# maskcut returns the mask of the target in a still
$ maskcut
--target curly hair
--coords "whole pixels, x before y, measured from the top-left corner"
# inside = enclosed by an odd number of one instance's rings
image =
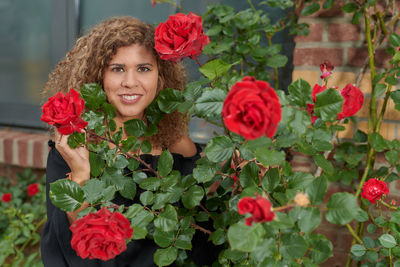
[[[135,44],[143,45],[148,48],[152,52],[156,59],[159,72],[157,91],[167,88],[172,88],[183,91],[187,78],[186,73],[183,67],[180,63],[174,63],[160,59],[158,54],[154,48],[155,43],[154,38],[154,34],[155,30],[152,26],[132,17],[115,17],[106,20],[93,27],[90,32],[77,40],[74,47],[67,53],[65,58],[59,62],[54,71],[49,74],[49,78],[43,91],[44,97],[60,92],[66,93],[71,88],[78,90],[86,83],[97,83],[103,86],[103,79],[105,70],[112,58],[117,52],[118,48]],[[163,148],[168,148],[182,137],[187,131],[188,120],[187,116],[178,112],[165,115],[158,125],[158,134],[148,138],[154,147]]]

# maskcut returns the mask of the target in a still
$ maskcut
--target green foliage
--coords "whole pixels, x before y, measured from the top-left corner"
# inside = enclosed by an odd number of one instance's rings
[[[0,195],[7,193],[12,193],[12,199],[9,203],[0,202],[0,248],[0,266],[43,266],[41,259],[39,246],[40,236],[39,230],[47,220],[45,205],[46,198],[45,191],[45,176],[38,177],[27,167],[22,173],[18,173],[15,178],[7,177],[0,177]],[[39,186],[39,192],[31,197],[27,193],[27,187],[36,182]]]

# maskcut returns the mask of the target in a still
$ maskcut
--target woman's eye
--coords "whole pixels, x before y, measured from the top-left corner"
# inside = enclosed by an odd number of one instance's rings
[[[147,67],[139,67],[138,70],[138,72],[146,72],[151,70]]]
[[[125,70],[121,67],[113,67],[111,70],[114,72],[122,72]]]

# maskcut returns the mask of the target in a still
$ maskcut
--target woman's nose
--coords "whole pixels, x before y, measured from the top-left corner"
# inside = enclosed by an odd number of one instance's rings
[[[133,71],[126,71],[121,82],[121,85],[124,87],[130,88],[138,86],[139,82],[136,75]]]

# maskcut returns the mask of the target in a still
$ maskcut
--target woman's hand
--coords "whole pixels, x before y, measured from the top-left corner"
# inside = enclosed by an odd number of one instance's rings
[[[73,149],[67,144],[69,135],[63,135],[58,132],[58,130],[55,130],[55,138],[56,148],[59,152],[70,168],[71,170],[71,180],[77,183],[82,186],[90,179],[90,169],[89,156],[89,152],[86,147],[82,146]]]

